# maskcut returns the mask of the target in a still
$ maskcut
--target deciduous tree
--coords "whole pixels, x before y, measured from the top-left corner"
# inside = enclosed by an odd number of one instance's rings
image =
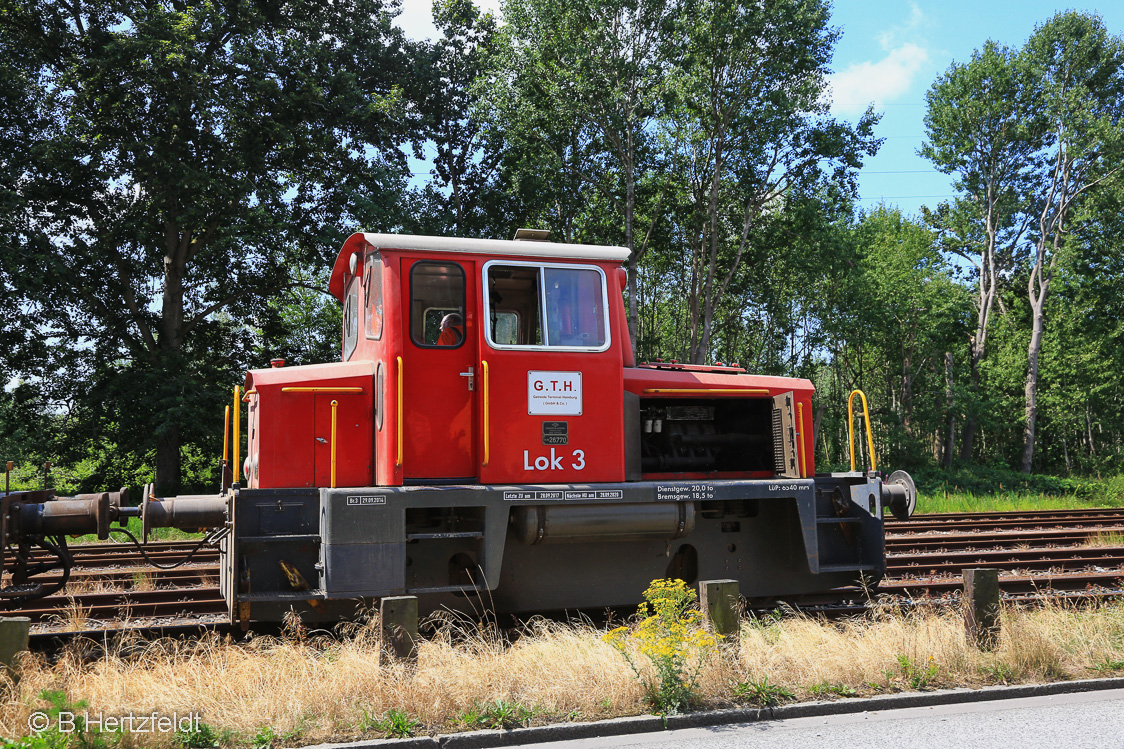
[[[927,94],[926,141],[920,152],[943,173],[955,176],[954,186],[964,196],[928,215],[931,224],[945,235],[945,248],[974,265],[977,285],[975,330],[969,341],[969,361],[972,392],[980,391],[980,365],[986,356],[993,309],[998,297],[1003,272],[1012,269],[1014,252],[1025,237],[1030,221],[1027,202],[1034,171],[1035,137],[1040,128],[1028,71],[1016,51],[989,41],[965,64],[954,64],[934,82]],[[962,434],[961,458],[971,460],[978,418],[974,409],[969,410]]]
[[[675,154],[674,170],[686,176],[690,218],[678,231],[688,249],[691,340],[691,360],[701,364],[708,356],[715,312],[738,272],[756,223],[768,212],[781,210],[790,193],[809,194],[818,188],[824,172],[853,191],[853,175],[864,155],[876,152],[879,143],[871,131],[878,118],[869,110],[854,127],[827,117],[826,74],[837,32],[828,26],[828,5],[820,0],[768,0],[762,3],[739,0],[687,0],[678,19],[686,51],[674,69],[674,108],[664,127]]]
[[[1020,470],[1030,474],[1034,455],[1038,404],[1039,359],[1043,342],[1045,307],[1061,250],[1077,217],[1077,204],[1085,194],[1119,175],[1124,143],[1124,42],[1110,35],[1098,16],[1066,11],[1037,28],[1025,47],[1044,127],[1037,145],[1041,161],[1031,195],[1031,212],[1034,228],[1027,291],[1032,318],[1025,389],[1025,417]]]
[[[393,7],[374,0],[337,2],[187,2],[33,0],[0,20],[5,37],[21,37],[34,61],[35,105],[46,126],[25,134],[36,159],[24,165],[16,187],[20,229],[8,233],[4,266],[19,282],[24,315],[45,323],[40,334],[71,354],[54,365],[92,423],[116,426],[119,444],[155,445],[157,484],[170,493],[179,487],[182,445],[205,431],[219,433],[200,416],[226,398],[212,383],[235,380],[248,352],[278,330],[279,318],[268,299],[290,284],[289,263],[322,261],[357,218],[368,227],[392,226],[380,195],[400,188],[405,161],[398,149],[406,130],[396,86],[411,70],[400,34],[391,25]]]

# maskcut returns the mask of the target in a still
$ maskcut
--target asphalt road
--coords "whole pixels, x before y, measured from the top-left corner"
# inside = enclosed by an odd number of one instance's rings
[[[972,749],[980,747],[1007,749],[1124,749],[1124,689],[1112,690],[838,715],[676,730],[658,733],[574,740],[528,745],[556,749],[628,748],[723,749],[730,747],[767,747],[771,749],[826,747],[837,749]]]

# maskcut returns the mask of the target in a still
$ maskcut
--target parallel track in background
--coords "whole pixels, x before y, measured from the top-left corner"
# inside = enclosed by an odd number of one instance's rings
[[[895,605],[917,606],[957,600],[962,583],[961,572],[968,567],[994,567],[1000,569],[1000,591],[1009,601],[1028,602],[1050,598],[1071,601],[1090,601],[1124,595],[1124,545],[1092,545],[1098,539],[1124,537],[1124,508],[1101,510],[947,514],[886,522],[887,573],[877,589],[878,600]],[[129,627],[189,630],[225,617],[227,608],[216,585],[219,575],[217,548],[201,548],[187,565],[170,571],[149,566],[132,545],[98,543],[71,547],[75,565],[66,590],[5,613],[31,617],[39,638],[57,637],[60,629],[78,628],[109,632]],[[815,596],[781,599],[775,603],[817,614],[846,615],[869,610],[871,603],[865,591],[853,587]],[[180,560],[198,543],[194,541],[152,542],[145,547],[149,556],[163,564]]]

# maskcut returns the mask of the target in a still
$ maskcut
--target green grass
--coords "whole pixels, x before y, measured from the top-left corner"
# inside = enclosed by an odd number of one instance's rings
[[[919,489],[917,514],[1104,508],[1109,507],[1124,507],[1124,476],[1104,478],[1065,478],[1035,475],[1028,476],[1010,471],[981,468],[972,470],[934,471],[919,471],[914,477]]]
[[[149,540],[164,541],[197,540],[203,537],[204,533],[186,532],[173,528],[157,528],[150,533]],[[73,545],[77,544],[98,543],[103,542],[98,539],[96,534],[87,534],[81,536],[68,538],[68,544]],[[141,541],[141,518],[129,518],[126,529],[134,535],[137,539]],[[111,533],[109,541],[132,544],[130,540],[122,533]],[[121,528],[119,524],[115,522],[110,526],[114,529]]]

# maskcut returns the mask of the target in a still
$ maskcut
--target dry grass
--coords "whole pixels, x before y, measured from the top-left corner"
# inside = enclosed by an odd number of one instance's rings
[[[71,579],[63,589],[63,593],[71,596],[76,595],[119,592],[123,589],[120,583],[111,579],[95,577],[76,577]]]
[[[89,624],[90,608],[77,602],[72,596],[68,596],[68,604],[59,610],[59,614],[54,617],[54,624],[62,631],[76,632],[85,630]]]
[[[648,712],[642,692],[627,664],[594,627],[537,622],[512,643],[487,632],[466,635],[464,627],[446,626],[421,645],[417,667],[379,666],[375,625],[359,627],[346,638],[313,637],[299,631],[284,639],[258,637],[240,645],[215,635],[196,642],[120,643],[115,652],[90,660],[76,646],[52,662],[40,656],[28,662],[17,693],[0,707],[0,736],[23,735],[29,713],[43,705],[37,696],[45,690],[64,690],[69,698],[109,714],[198,711],[229,745],[247,745],[266,726],[293,745],[376,736],[371,720],[396,709],[421,722],[418,731],[436,732],[463,729],[481,708],[500,700],[532,710],[534,723],[595,719]],[[777,684],[801,699],[959,685],[1044,681],[1124,673],[1124,604],[1083,611],[1056,608],[1005,611],[1002,643],[995,653],[981,653],[966,644],[959,614],[892,615],[840,623],[791,618],[744,622],[740,650],[713,656],[703,670],[700,683],[703,708],[736,704],[739,682]],[[171,746],[172,735],[129,736],[132,745]]]
[[[1120,531],[1098,531],[1087,539],[1084,545],[1088,547],[1124,547],[1124,532]]]

